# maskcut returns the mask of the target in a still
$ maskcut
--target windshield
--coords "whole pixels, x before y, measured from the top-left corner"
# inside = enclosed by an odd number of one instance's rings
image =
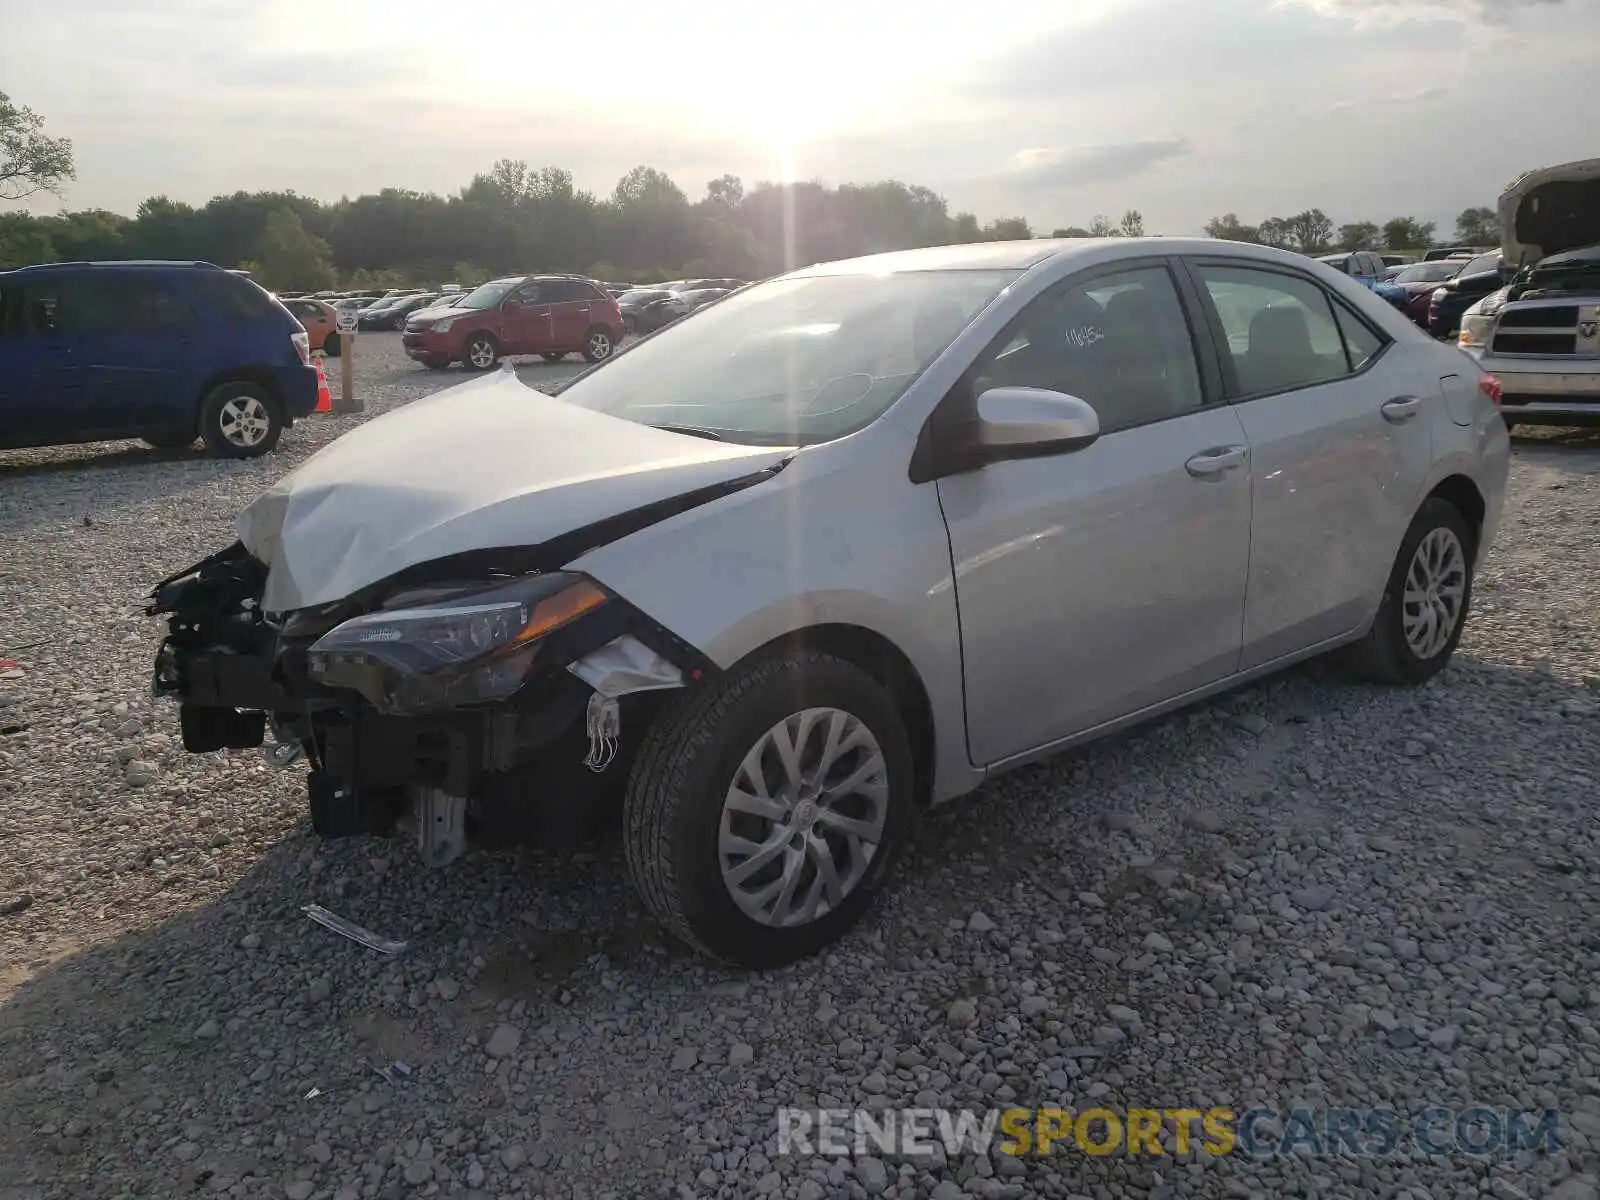
[[[1496,251],[1488,254],[1481,255],[1468,261],[1460,267],[1459,273],[1463,276],[1495,270],[1500,266],[1500,252]]]
[[[670,294],[664,290],[656,289],[641,289],[625,292],[619,299],[619,303],[638,304]]]
[[[575,404],[645,424],[690,429],[733,442],[767,445],[801,445],[832,440],[862,428],[886,410],[920,372],[1018,273],[1013,271],[934,271],[784,278],[741,291],[660,332],[577,379],[560,395]]]
[[[1414,264],[1405,268],[1393,277],[1393,282],[1397,284],[1440,282],[1450,279],[1457,273],[1460,264],[1441,261]]]
[[[454,307],[469,309],[487,309],[495,307],[521,282],[521,278],[492,281],[482,285],[455,303]]]

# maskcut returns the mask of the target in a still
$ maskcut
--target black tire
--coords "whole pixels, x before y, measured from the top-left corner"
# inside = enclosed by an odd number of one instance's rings
[[[615,336],[611,330],[601,325],[594,325],[585,334],[582,354],[587,362],[596,363],[609,359],[615,351]]]
[[[191,429],[187,431],[177,431],[165,432],[155,435],[148,435],[141,439],[148,445],[155,449],[173,450],[185,448],[191,446],[196,439],[196,432]]]
[[[564,352],[542,352],[541,357],[547,362],[554,363],[562,360],[566,356]]]
[[[284,426],[281,408],[275,397],[263,387],[247,382],[237,381],[222,384],[212,390],[202,402],[199,422],[200,434],[210,452],[221,457],[241,459],[258,457],[271,451],[277,445]],[[252,422],[265,423],[256,440],[241,440],[238,432],[230,436],[230,427],[237,428],[240,407]]]
[[[764,657],[690,691],[661,712],[646,736],[629,777],[623,816],[625,851],[630,874],[647,907],[674,935],[710,956],[748,968],[771,968],[811,956],[840,937],[861,918],[888,876],[910,821],[913,783],[913,752],[901,717],[888,693],[859,667],[829,654],[794,649]],[[859,719],[876,739],[887,769],[888,795],[883,836],[868,871],[839,904],[814,922],[777,928],[757,921],[739,909],[724,883],[717,853],[724,797],[744,757],[772,727],[805,707],[833,706]]]
[[[492,369],[498,364],[500,356],[500,348],[494,336],[484,331],[470,335],[462,349],[462,363],[469,371],[486,371]],[[487,362],[481,365],[473,363],[474,347],[486,347],[490,356]]]
[[[1503,420],[1508,433],[1513,435],[1518,427],[1518,422],[1512,417],[1503,415]]]
[[[339,333],[334,332],[327,335],[323,344],[323,354],[328,357],[339,357],[341,352],[341,338]]]
[[[1477,542],[1465,518],[1455,506],[1439,498],[1428,498],[1421,507],[1401,543],[1372,627],[1363,639],[1344,650],[1345,666],[1356,676],[1377,682],[1400,685],[1418,685],[1433,677],[1447,664],[1459,641],[1470,612],[1473,564]],[[1446,529],[1454,536],[1460,548],[1463,589],[1459,613],[1452,631],[1441,650],[1424,659],[1408,642],[1404,632],[1404,595],[1406,580],[1419,546],[1436,529]]]

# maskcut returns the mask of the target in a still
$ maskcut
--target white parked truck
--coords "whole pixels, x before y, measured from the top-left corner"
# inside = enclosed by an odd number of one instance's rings
[[[1459,346],[1502,381],[1502,410],[1507,424],[1600,425],[1600,158],[1596,158],[1544,168],[1520,175],[1501,196],[1498,208],[1504,263],[1517,272],[1511,284],[1474,304],[1462,318]]]

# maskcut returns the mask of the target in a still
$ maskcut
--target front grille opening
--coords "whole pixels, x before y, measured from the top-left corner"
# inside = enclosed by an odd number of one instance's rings
[[[1492,349],[1494,353],[1540,355],[1573,355],[1576,351],[1576,334],[1499,332],[1494,339]]]
[[[1524,327],[1543,328],[1575,328],[1578,322],[1579,305],[1561,305],[1546,307],[1510,308],[1503,312],[1498,325],[1503,328],[1520,328]]]

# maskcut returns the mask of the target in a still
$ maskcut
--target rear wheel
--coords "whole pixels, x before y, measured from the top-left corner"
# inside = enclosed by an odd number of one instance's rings
[[[283,421],[277,401],[265,388],[246,382],[230,382],[218,386],[207,395],[201,406],[200,433],[210,451],[219,456],[239,459],[257,457],[271,451],[276,445],[282,433]]]
[[[1346,650],[1346,662],[1356,674],[1375,681],[1396,684],[1421,684],[1445,667],[1460,639],[1470,606],[1474,539],[1460,511],[1443,499],[1431,498],[1425,501],[1403,539],[1374,622],[1366,636]]]
[[[463,360],[468,369],[476,371],[485,371],[494,367],[499,360],[500,352],[498,345],[493,337],[485,332],[470,336],[463,350]]]
[[[597,363],[610,357],[614,350],[614,339],[612,333],[603,326],[592,326],[587,332],[582,352],[585,359],[591,363]]]
[[[701,687],[661,713],[649,731],[630,774],[624,806],[625,849],[630,873],[648,907],[674,934],[710,955],[751,968],[773,967],[814,954],[844,934],[863,914],[884,882],[909,822],[913,760],[904,724],[889,694],[859,667],[830,655],[800,650],[766,657]]]
[[[326,336],[323,347],[324,354],[329,357],[339,357],[341,348],[341,338],[339,333],[331,332]]]

